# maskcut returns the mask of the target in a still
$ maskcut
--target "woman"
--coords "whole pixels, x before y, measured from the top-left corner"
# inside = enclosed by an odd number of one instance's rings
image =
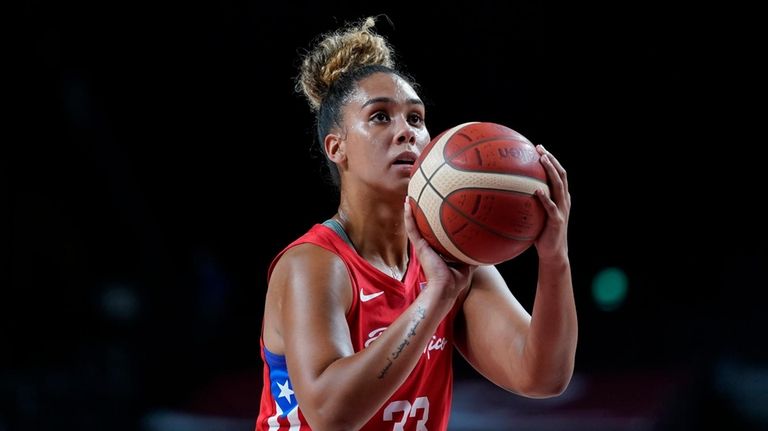
[[[374,20],[370,18],[326,35],[304,59],[298,83],[316,115],[318,138],[340,190],[339,212],[286,247],[271,264],[261,340],[265,382],[256,430],[447,430],[451,399],[451,355],[454,345],[481,374],[505,389],[532,398],[558,395],[567,387],[573,371],[577,334],[577,324],[566,238],[570,199],[565,171],[555,158],[541,147],[537,147],[550,182],[552,198],[537,193],[549,219],[535,246],[539,259],[539,277],[533,312],[529,315],[511,293],[495,266],[447,265],[418,233],[405,198],[412,164],[430,139],[425,123],[425,108],[410,79],[395,69],[387,41],[372,31]]]

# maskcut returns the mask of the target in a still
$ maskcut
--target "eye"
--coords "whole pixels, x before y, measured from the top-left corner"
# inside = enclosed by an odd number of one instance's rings
[[[410,124],[415,125],[421,125],[424,123],[424,119],[420,114],[416,113],[413,113],[409,115],[408,120]]]
[[[385,122],[389,121],[390,117],[389,116],[386,112],[382,111],[377,111],[370,117],[371,121],[380,122]]]

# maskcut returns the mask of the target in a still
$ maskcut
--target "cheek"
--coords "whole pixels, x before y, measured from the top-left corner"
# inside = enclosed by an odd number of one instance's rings
[[[424,129],[417,135],[416,144],[416,146],[420,149],[418,150],[423,150],[426,145],[430,142],[431,138],[429,132],[425,129]]]

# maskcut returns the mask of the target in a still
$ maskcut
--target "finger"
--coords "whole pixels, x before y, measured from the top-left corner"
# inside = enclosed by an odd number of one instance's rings
[[[436,279],[441,278],[445,278],[445,262],[429,244],[427,240],[423,238],[418,228],[409,200],[404,201],[404,220],[406,233],[424,269],[428,276]],[[443,270],[439,267],[443,264]]]
[[[563,167],[559,161],[551,153],[547,152],[547,157],[557,171],[560,179],[563,185],[563,201],[570,208],[570,196],[568,179],[567,172]]]
[[[556,190],[553,194],[557,193],[554,197],[557,199],[556,203],[565,213],[566,220],[570,211],[571,203],[570,189],[567,172],[557,158],[542,145],[537,145],[536,148],[542,158],[547,159],[541,162],[544,164],[547,162],[552,165],[557,173],[556,179],[557,177],[562,184],[561,191]],[[548,175],[551,179],[555,178],[549,170]],[[556,188],[558,186],[553,183]]]
[[[534,193],[542,204],[544,208],[547,213],[549,219],[551,219],[558,216],[558,208],[554,201],[548,196],[544,190],[536,189]]]
[[[567,202],[566,198],[565,185],[562,179],[553,163],[549,154],[543,154],[540,159],[546,171],[552,187],[552,199],[557,203],[562,203],[566,204]]]
[[[552,153],[545,149],[543,145],[538,145],[537,148],[542,156],[547,155],[550,159],[552,163],[557,171],[559,176],[564,180],[567,176],[567,172],[559,161]]]
[[[406,198],[404,205],[404,220],[406,232],[408,237],[418,252],[420,251],[420,247],[422,247],[427,243],[422,236],[419,231],[409,202],[409,198]]]

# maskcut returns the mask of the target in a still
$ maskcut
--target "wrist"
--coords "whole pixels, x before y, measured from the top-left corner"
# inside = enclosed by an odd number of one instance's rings
[[[545,268],[550,270],[554,270],[568,268],[570,265],[569,258],[567,253],[560,253],[550,256],[545,257],[539,256],[539,268]]]
[[[419,295],[425,302],[428,307],[442,312],[442,310],[446,312],[452,308],[459,295],[459,290],[449,288],[446,284],[435,281],[429,281],[423,285],[422,289]]]

